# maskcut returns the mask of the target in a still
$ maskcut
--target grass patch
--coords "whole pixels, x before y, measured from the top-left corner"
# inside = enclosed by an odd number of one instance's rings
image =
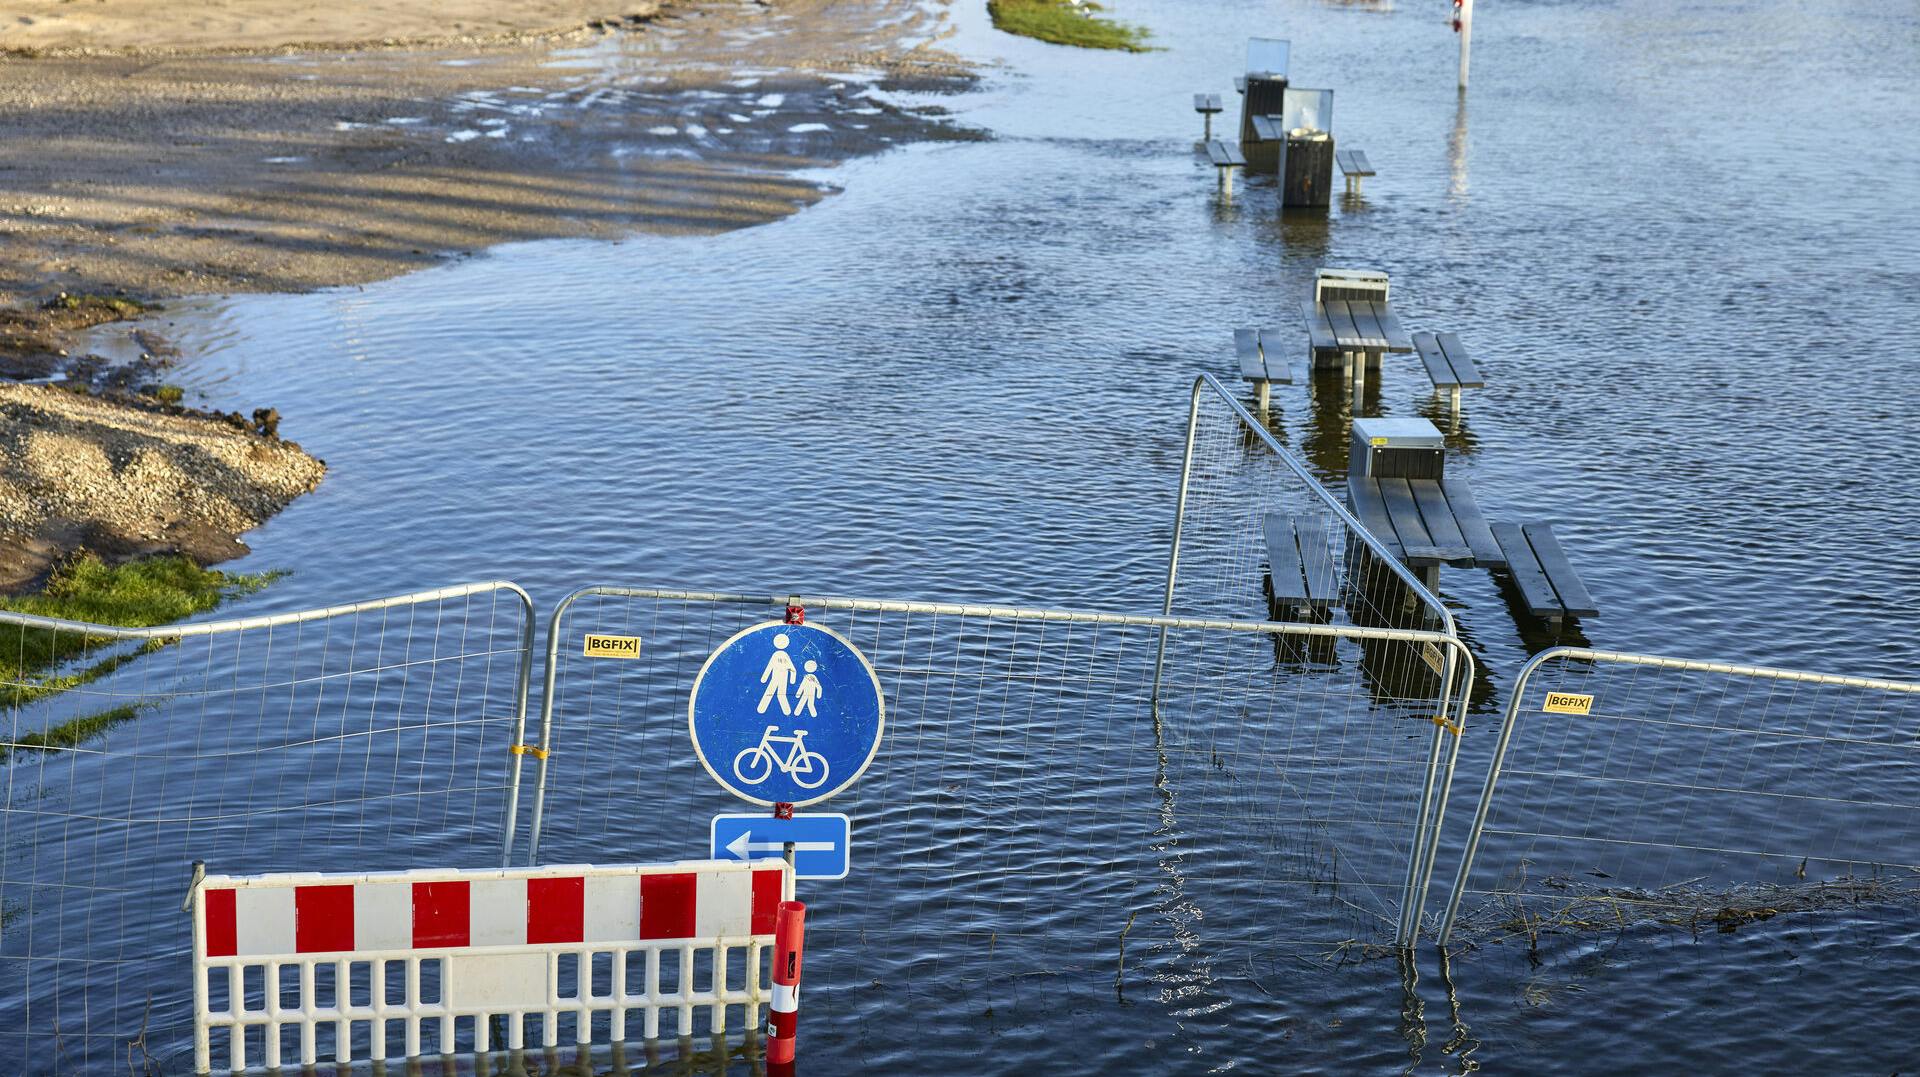
[[[184,391],[182,387],[170,384],[163,384],[154,388],[151,393],[154,398],[165,404],[176,405],[180,404],[184,396]]]
[[[149,627],[170,623],[213,609],[229,599],[257,591],[279,577],[279,573],[243,575],[203,568],[185,556],[170,555],[110,566],[91,555],[83,555],[57,569],[40,592],[0,601],[0,609],[48,617],[126,627]],[[0,633],[0,680],[16,705],[98,680],[136,656],[166,646],[166,639],[150,640],[132,652],[113,655],[81,671],[57,677],[35,679],[50,668],[109,642],[111,638],[32,628],[21,628]]]
[[[124,704],[107,710],[79,717],[45,731],[25,734],[16,742],[8,744],[0,743],[0,764],[8,761],[14,753],[25,751],[44,752],[72,749],[89,740],[102,736],[112,728],[136,717],[139,709],[139,704]]]
[[[1147,29],[1099,16],[1104,7],[1096,3],[1075,4],[1070,0],[988,0],[988,10],[994,26],[1001,31],[1065,46],[1138,52],[1151,51]]]

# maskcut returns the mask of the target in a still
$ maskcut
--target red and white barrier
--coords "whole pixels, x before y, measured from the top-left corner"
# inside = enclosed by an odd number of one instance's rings
[[[335,1061],[353,1062],[356,1043],[370,1060],[384,1060],[393,1023],[403,1027],[405,1057],[421,1057],[423,1027],[440,1055],[455,1052],[460,1023],[469,1023],[473,1050],[491,1050],[491,1018],[505,1018],[509,1048],[521,1048],[526,1017],[540,1019],[542,1046],[557,1046],[562,1019],[571,1019],[574,1043],[589,1044],[600,1013],[612,1039],[626,1039],[629,1013],[641,1013],[645,1038],[658,1037],[661,1010],[678,1011],[677,1035],[692,1035],[696,1009],[709,1010],[709,1032],[725,1032],[728,1007],[742,1006],[744,1026],[756,1026],[769,995],[764,973],[781,906],[794,892],[790,869],[781,862],[696,861],[662,866],[573,866],[483,871],[440,870],[344,875],[207,876],[193,893],[196,1071],[210,1072],[213,1032],[224,1029],[228,1069],[247,1069],[249,1029],[259,1026],[260,1065],[281,1066],[284,1040],[298,1030],[300,1064],[314,1065],[328,1028]],[[745,984],[729,984],[729,956],[744,949]],[[671,989],[662,989],[662,966],[678,955]]]

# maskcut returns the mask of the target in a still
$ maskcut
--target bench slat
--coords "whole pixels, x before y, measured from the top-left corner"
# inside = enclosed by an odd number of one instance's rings
[[[1593,599],[1573,569],[1549,523],[1532,523],[1523,526],[1523,533],[1560,601],[1569,615],[1590,617],[1599,615]]]
[[[1456,520],[1438,481],[1431,479],[1406,479],[1422,519],[1436,548],[1440,550],[1448,564],[1470,567],[1474,564],[1474,556],[1460,526]]]
[[[1409,335],[1386,300],[1375,299],[1368,301],[1375,319],[1382,331],[1388,350],[1399,352],[1408,352],[1413,350],[1413,345]]]
[[[1217,94],[1195,93],[1193,97],[1195,111],[1203,113],[1216,113],[1222,111],[1221,97]]]
[[[1252,117],[1252,127],[1257,137],[1262,140],[1273,141],[1283,140],[1285,136],[1277,117],[1270,115],[1260,114]]]
[[[1303,300],[1301,309],[1309,332],[1311,350],[1318,352],[1340,351],[1332,326],[1322,306],[1311,300]]]
[[[1371,165],[1364,151],[1356,148],[1350,151],[1350,159],[1355,166],[1353,174],[1364,176],[1372,176],[1376,174]]]
[[[1231,163],[1227,153],[1225,145],[1222,141],[1214,140],[1205,143],[1205,151],[1215,167],[1226,167]]]
[[[1400,559],[1404,557],[1404,550],[1385,507],[1378,481],[1370,477],[1355,477],[1349,479],[1349,501],[1355,515],[1364,527],[1377,538],[1393,557]]]
[[[1435,545],[1424,525],[1406,478],[1377,478],[1387,514],[1403,548],[1404,560],[1411,564],[1435,563],[1444,560],[1442,553]]]
[[[1482,566],[1505,567],[1508,562],[1495,539],[1474,496],[1464,479],[1448,475],[1441,480],[1441,488],[1477,564]]]
[[[1501,548],[1508,558],[1508,572],[1516,585],[1529,612],[1536,617],[1552,618],[1564,615],[1564,608],[1519,526],[1509,523],[1493,523],[1491,529]]]
[[[1292,364],[1286,359],[1278,330],[1270,328],[1257,330],[1257,344],[1270,381],[1282,384],[1292,384]]]
[[[1341,351],[1358,350],[1357,339],[1362,335],[1355,325],[1346,300],[1326,300],[1321,304],[1336,343],[1336,349]]]
[[[1298,541],[1309,599],[1315,602],[1330,605],[1338,601],[1340,586],[1333,562],[1327,529],[1322,521],[1309,517],[1294,517],[1294,528]]]
[[[1252,381],[1269,380],[1264,362],[1260,353],[1257,333],[1256,329],[1234,329],[1235,349],[1243,378]]]
[[[1443,332],[1436,335],[1438,345],[1444,352],[1458,384],[1462,387],[1478,388],[1484,387],[1485,383],[1456,333]]]
[[[1359,335],[1359,343],[1366,348],[1374,350],[1385,350],[1388,344],[1383,330],[1374,317],[1372,301],[1364,300],[1351,300],[1346,302],[1346,307]]]
[[[1263,516],[1263,528],[1269,559],[1272,594],[1276,604],[1299,606],[1309,603],[1309,591],[1296,541],[1295,529],[1292,517],[1277,512]]]
[[[1438,342],[1435,334],[1428,332],[1417,332],[1412,335],[1414,347],[1436,389],[1454,388],[1456,384],[1452,368]]]

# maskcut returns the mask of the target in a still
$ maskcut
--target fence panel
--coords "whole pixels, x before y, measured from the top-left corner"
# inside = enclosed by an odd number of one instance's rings
[[[1441,677],[1423,653],[1466,664],[1459,642],[1438,633],[835,599],[600,588],[573,595],[556,612],[550,638],[546,759],[536,830],[536,863],[607,857],[650,859],[701,854],[713,813],[742,810],[697,764],[688,735],[688,694],[707,654],[743,627],[780,618],[789,602],[859,646],[879,673],[888,703],[886,740],[859,785],[823,806],[854,818],[853,874],[846,882],[800,882],[809,910],[808,1012],[850,1014],[871,984],[917,985],[940,994],[928,1037],[965,1036],[952,1017],[990,1011],[996,991],[1043,983],[1061,1005],[1081,991],[1104,997],[1143,979],[1201,996],[1226,989],[1219,969],[1301,956],[1315,961],[1347,942],[1390,946],[1397,935],[1430,774]],[[638,637],[637,657],[588,657],[586,636]],[[1155,659],[1164,631],[1168,649],[1156,707]],[[872,1003],[906,1021],[905,999]]]
[[[191,1051],[190,934],[182,906],[195,859],[247,874],[283,870],[396,870],[420,865],[483,867],[503,862],[532,637],[531,603],[513,584],[483,583],[322,610],[147,629],[121,629],[0,612],[0,640],[22,673],[0,684],[6,706],[0,757],[0,1056],[27,1073],[135,1072],[184,1065]],[[30,673],[36,655],[53,657],[53,667]]]
[[[1447,606],[1352,515],[1343,499],[1320,480],[1345,474],[1351,425],[1338,410],[1310,429],[1302,445],[1290,449],[1267,423],[1247,410],[1216,377],[1202,373],[1193,384],[1163,608],[1165,614],[1263,619],[1281,612],[1268,607],[1273,590],[1268,528],[1270,517],[1297,529],[1301,561],[1311,563],[1307,547],[1324,545],[1337,595],[1310,618],[1319,623],[1435,632],[1458,638],[1457,627]],[[1426,785],[1433,798],[1421,805],[1415,872],[1407,887],[1415,897],[1404,918],[1400,933],[1409,940],[1417,931],[1437,849],[1439,825],[1445,814],[1460,740],[1434,728],[1430,747],[1436,770]],[[1463,733],[1475,672],[1470,662],[1446,666],[1432,712],[1456,715],[1454,733]],[[1439,658],[1449,662],[1455,648],[1443,648]]]
[[[1782,911],[1920,895],[1920,684],[1837,676],[1560,647],[1534,657],[1516,683],[1442,925],[1441,942],[1654,922],[1727,926]]]

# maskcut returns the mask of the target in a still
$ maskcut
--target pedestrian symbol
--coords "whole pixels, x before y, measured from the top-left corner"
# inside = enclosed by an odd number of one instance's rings
[[[884,701],[878,680],[863,655],[846,640],[823,626],[774,622],[750,627],[727,640],[709,657],[695,681],[689,711],[691,738],[704,767],[719,783],[744,800],[763,805],[816,803],[842,790],[859,777],[877,752],[884,722]]]

